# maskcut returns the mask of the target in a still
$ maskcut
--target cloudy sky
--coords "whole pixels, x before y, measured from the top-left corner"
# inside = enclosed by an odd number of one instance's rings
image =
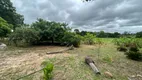
[[[115,31],[122,32],[126,31],[131,32],[135,32],[142,31],[142,0],[94,0],[90,2],[83,2],[80,0],[11,0],[16,8],[17,12],[23,15],[24,15],[25,21],[25,23],[31,24],[32,22],[36,21],[37,18],[41,18],[52,21],[66,22],[67,23],[71,26],[70,27],[82,30],[93,31],[98,31],[102,30],[108,32],[117,32]]]

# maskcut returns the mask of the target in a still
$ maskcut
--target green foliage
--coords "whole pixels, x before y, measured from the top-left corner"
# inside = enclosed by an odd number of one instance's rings
[[[43,68],[44,76],[43,75],[44,80],[51,80],[53,75],[52,74],[53,69],[54,65],[52,63],[44,61],[42,64],[46,66]]]
[[[127,57],[133,60],[142,61],[142,52],[138,52],[131,51],[124,53],[128,56]]]
[[[29,44],[27,45],[35,43],[39,40],[39,35],[38,37],[39,33],[37,31],[31,28],[18,28],[14,31],[16,32],[13,32],[13,33],[9,35],[9,41],[13,42],[14,44],[18,46],[18,45],[22,46],[21,45]]]
[[[6,37],[8,33],[9,34],[11,31],[12,25],[8,24],[7,21],[6,21],[2,18],[0,16],[0,37]]]
[[[10,24],[12,24],[14,29],[22,24],[23,24],[24,19],[23,16],[17,13],[16,14],[16,10],[14,6],[13,8],[12,2],[9,0],[0,0],[0,16],[4,19]]]
[[[52,41],[53,44],[55,41],[58,42],[61,40],[65,33],[66,31],[67,33],[70,29],[66,27],[68,25],[64,23],[62,23],[52,22],[54,21],[50,22],[42,19],[38,19],[38,21],[36,21],[36,22],[32,24],[32,28],[33,28],[38,31],[39,31],[40,35],[40,41]]]
[[[97,37],[102,38],[106,37],[106,33],[104,31],[100,31],[97,35]]]
[[[137,32],[136,34],[136,38],[142,38],[142,30],[141,32]]]
[[[100,38],[95,38],[95,44],[103,44],[103,40]]]
[[[74,29],[74,31],[76,34],[80,34],[80,33],[79,29]]]
[[[73,45],[75,47],[79,47],[81,42],[81,36],[78,35],[74,33],[68,32],[67,31],[62,39],[62,43],[65,43],[69,45]]]
[[[126,52],[127,51],[127,47],[126,47],[122,45],[118,47],[117,50],[120,51]]]
[[[140,43],[142,43],[142,39],[138,38],[117,38],[119,39],[114,39],[113,41],[116,45],[121,46],[127,47],[136,46],[139,48],[142,48],[142,44]]]
[[[141,52],[139,52],[139,48],[141,48],[141,45],[140,42],[142,42],[141,39],[138,38],[120,38],[120,39],[117,39],[114,41],[116,45],[120,46],[118,47],[118,50],[122,51],[122,50],[126,52],[125,54],[126,54],[128,58],[132,59],[132,60],[138,60],[139,61],[139,60],[142,60],[142,53]],[[127,52],[126,51],[127,51]]]
[[[91,45],[95,43],[95,36],[92,34],[88,33],[84,36],[84,40],[83,40],[85,44],[87,44]]]

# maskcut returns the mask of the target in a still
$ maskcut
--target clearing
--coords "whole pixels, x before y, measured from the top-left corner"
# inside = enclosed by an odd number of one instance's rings
[[[53,74],[54,76],[53,80],[128,80],[128,76],[129,77],[132,79],[138,80],[142,80],[142,77],[139,75],[142,75],[142,62],[132,61],[134,60],[127,59],[123,52],[121,52],[117,51],[116,46],[110,41],[112,40],[109,40],[102,45],[81,45],[81,47],[79,48],[75,48],[74,50],[66,51],[65,53],[53,54],[47,55],[46,52],[56,51],[61,50],[66,48],[67,47],[53,46],[40,46],[36,47],[20,48],[13,48],[11,47],[8,49],[0,51],[0,80],[15,80],[20,77],[24,76],[37,70],[41,69],[41,63],[46,60],[53,62],[54,66]],[[99,76],[94,74],[94,73],[89,66],[84,63],[84,58],[87,56],[89,56],[94,60],[102,75]],[[43,78],[41,78],[43,74],[42,71],[41,71],[29,76],[25,77],[19,80],[40,80]],[[108,71],[112,74],[114,78],[113,79],[107,78],[103,73],[107,71]]]

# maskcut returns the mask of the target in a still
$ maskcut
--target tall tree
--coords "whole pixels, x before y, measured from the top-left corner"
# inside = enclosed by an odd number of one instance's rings
[[[24,20],[23,16],[17,13],[16,14],[16,9],[17,8],[13,7],[12,1],[11,3],[10,0],[0,0],[0,17],[1,17],[7,21],[8,23],[13,25],[13,29],[14,29],[25,22],[23,22]]]

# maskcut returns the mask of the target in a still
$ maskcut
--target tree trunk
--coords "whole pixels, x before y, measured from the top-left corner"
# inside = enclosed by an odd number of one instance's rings
[[[54,44],[54,38],[52,36],[51,41],[52,39],[52,44]]]

